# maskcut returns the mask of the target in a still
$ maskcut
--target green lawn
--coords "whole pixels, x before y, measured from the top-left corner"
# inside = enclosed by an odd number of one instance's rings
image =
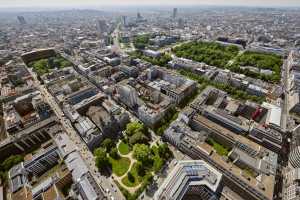
[[[137,171],[136,164],[137,163],[134,163],[132,168],[131,171],[130,171],[134,178],[134,182],[131,182],[128,178],[128,176],[126,176],[122,179],[122,183],[128,187],[134,187],[140,184],[142,180],[142,177],[139,176]]]
[[[122,155],[126,155],[130,152],[130,148],[128,144],[127,144],[122,141],[119,145],[118,147],[119,151]]]
[[[112,167],[112,169],[113,173],[117,175],[117,176],[121,176],[125,174],[128,170],[130,165],[130,160],[129,158],[121,157],[118,159],[114,159],[110,157],[109,158],[109,162],[111,163]]]
[[[206,142],[214,148],[219,155],[223,156],[227,156],[230,150],[231,149],[227,148],[213,140],[214,139],[209,138]]]
[[[48,73],[52,70],[56,68],[60,69],[63,68],[72,66],[73,64],[69,61],[59,55],[56,56],[52,57],[51,57],[30,62],[29,64],[28,62],[28,66],[34,70],[38,75],[42,75],[46,73]]]

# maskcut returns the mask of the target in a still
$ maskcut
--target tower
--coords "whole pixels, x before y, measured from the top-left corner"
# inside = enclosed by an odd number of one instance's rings
[[[108,28],[108,27],[105,20],[98,20],[97,23],[97,29],[100,33],[104,33],[107,32]]]
[[[17,16],[17,18],[19,22],[21,25],[25,25],[26,23],[26,21],[24,17],[22,16]]]
[[[174,20],[177,16],[178,9],[177,8],[173,8],[173,12],[172,17]]]
[[[126,16],[122,16],[122,24],[125,26],[127,26],[127,18],[126,20],[127,17]]]

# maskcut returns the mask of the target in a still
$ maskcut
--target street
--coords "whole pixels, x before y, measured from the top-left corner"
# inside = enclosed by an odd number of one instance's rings
[[[93,155],[84,142],[74,129],[69,119],[66,118],[63,112],[59,106],[56,102],[54,98],[48,91],[45,86],[40,84],[35,74],[30,70],[30,72],[34,78],[36,87],[41,93],[44,97],[48,104],[49,104],[60,121],[61,125],[62,125],[72,141],[76,144],[77,148],[76,150],[78,151],[85,162],[85,163],[98,184],[102,187],[103,191],[108,191],[107,195],[115,199],[122,200],[124,199],[123,195],[111,178],[108,178],[103,176],[99,173],[97,168],[95,164],[95,160]]]

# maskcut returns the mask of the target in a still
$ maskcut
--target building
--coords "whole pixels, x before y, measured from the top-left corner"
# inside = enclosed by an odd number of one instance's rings
[[[271,127],[275,129],[281,130],[281,117],[282,111],[280,107],[276,105],[265,102],[263,102],[262,107],[268,110],[267,117],[265,124],[266,126]]]
[[[60,151],[60,153],[67,167],[71,173],[74,186],[74,198],[78,199],[77,198],[85,200],[108,200],[103,190],[97,183],[93,177],[90,173],[89,170],[84,161],[76,149],[76,145],[71,141],[67,134],[63,133],[58,133],[54,139]]]
[[[186,117],[182,117],[181,113],[176,121],[172,122],[169,128],[164,132],[163,138],[182,152],[195,160],[199,159],[203,160],[216,169],[221,172],[224,182],[234,192],[240,195],[242,199],[252,200],[257,199],[271,200],[273,197],[274,187],[272,187],[275,181],[274,170],[276,173],[276,168],[272,167],[277,164],[277,158],[275,154],[266,157],[257,161],[263,165],[256,165],[261,168],[260,180],[258,180],[254,177],[245,176],[245,174],[241,172],[243,169],[214,152],[213,148],[205,142],[207,137],[211,137],[212,133],[207,130],[192,124],[192,121],[188,120],[186,116],[193,116],[193,114],[184,114]],[[247,154],[247,158],[251,154],[257,158],[258,158],[262,155],[269,155],[270,151],[265,153],[259,151],[261,147],[258,148],[257,152],[247,145],[252,145],[251,141],[246,139],[247,142],[242,144],[238,142],[245,140],[245,138],[240,138],[235,142],[231,143],[237,150]],[[233,135],[228,135],[225,130],[222,129],[222,134],[230,139],[234,138]],[[189,131],[192,129],[187,126],[191,126],[198,131]],[[216,124],[211,124],[211,126],[218,128]],[[241,159],[243,159],[241,153],[240,155]]]
[[[139,70],[138,68],[134,66],[120,65],[119,67],[120,71],[124,73],[125,74],[130,77],[137,78],[138,74],[139,74]]]
[[[291,169],[282,177],[284,177],[283,184],[283,188],[282,199],[285,200],[296,200],[300,199],[300,192],[299,194],[300,186],[300,168],[293,168],[295,169]]]
[[[124,102],[123,103],[131,108],[133,108],[137,106],[138,101],[138,97],[137,93],[135,89],[128,85],[119,85],[117,89],[119,96],[120,101]]]
[[[268,90],[265,89],[257,85],[251,84],[249,84],[246,90],[247,92],[247,93],[258,96],[266,96],[268,94]]]
[[[299,114],[300,112],[300,92],[296,90],[292,90],[290,93],[290,96],[288,98],[289,111],[294,113]]]
[[[299,125],[293,130],[292,139],[290,145],[289,163],[289,165],[293,168],[300,168],[300,127]]]
[[[155,58],[159,58],[162,54],[158,51],[156,51],[148,49],[146,50],[144,50],[143,53],[144,55],[150,57]]]
[[[214,80],[216,82],[223,84],[228,84],[230,79],[230,75],[229,72],[231,71],[227,70],[222,71],[220,70],[216,76]]]
[[[104,33],[108,31],[108,27],[106,21],[104,20],[98,20],[97,23],[97,29],[100,33]]]
[[[80,136],[90,149],[92,150],[100,144],[103,138],[103,134],[89,118],[85,116],[80,116],[76,121],[74,125]]]
[[[217,195],[220,183],[222,178],[222,174],[206,162],[202,160],[183,160],[179,161],[163,183],[156,192],[154,196],[154,200],[180,200],[186,198],[186,196],[193,195],[194,199],[196,197],[199,199],[217,199]]]
[[[107,100],[102,103],[102,106],[91,106],[86,113],[86,116],[88,116],[100,130],[103,135],[103,137],[115,138],[119,135],[120,131],[124,130],[126,126],[126,124],[130,121],[129,119],[129,115],[125,112],[119,107],[115,104],[108,100]]]
[[[24,17],[25,16],[17,16],[18,22],[19,20],[20,25],[24,25],[28,23],[26,21]]]
[[[172,18],[174,19],[177,18],[178,9],[177,8],[173,8]]]
[[[51,168],[56,164],[57,164],[60,159],[60,157],[56,145],[50,143],[43,147],[38,153],[33,155],[30,159],[31,160],[25,160],[23,165],[29,175],[38,176],[39,176]]]
[[[250,130],[249,137],[256,141],[256,142],[269,149],[275,152],[279,153],[281,150],[283,142],[283,138],[281,133],[275,130],[269,128],[259,127],[255,127]]]
[[[42,100],[41,92],[35,91],[28,94],[19,97],[12,101],[8,102],[3,105],[3,110],[4,122],[6,131],[10,134],[14,134],[18,131],[37,123],[50,117],[52,111],[49,105]]]
[[[56,53],[54,49],[53,48],[50,48],[46,49],[39,49],[31,52],[25,53],[21,55],[22,60],[27,64],[32,61],[56,56]]]
[[[140,77],[141,80],[151,88],[155,89],[168,96],[171,100],[177,104],[178,104],[184,100],[184,99],[189,97],[195,91],[197,87],[197,83],[194,81],[181,76],[175,75],[168,71],[160,69],[156,67],[152,67],[151,69],[146,69],[145,74]]]

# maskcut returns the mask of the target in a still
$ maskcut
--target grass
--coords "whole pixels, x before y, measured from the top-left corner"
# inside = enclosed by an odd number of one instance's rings
[[[255,177],[257,176],[255,172],[254,170],[253,172],[253,170],[249,168],[245,168],[244,170],[243,168],[243,172],[249,176],[256,178]]]
[[[121,176],[125,174],[128,170],[130,165],[130,160],[129,158],[121,157],[119,159],[115,159],[111,157],[109,157],[109,162],[111,163],[112,167],[112,169],[113,173],[120,177]]]
[[[118,147],[119,152],[123,155],[127,155],[130,151],[130,149],[129,145],[125,143],[122,141],[121,142]]]
[[[132,183],[128,178],[128,176],[126,176],[122,179],[122,183],[128,187],[134,187],[138,185],[142,182],[142,177],[139,176],[137,170],[136,165],[137,167],[136,163],[134,163],[130,171],[134,178],[134,180]]]
[[[55,56],[30,62],[28,65],[31,69],[32,67],[34,71],[40,76],[46,73],[49,73],[52,69],[59,68],[59,69],[67,67],[72,66],[72,63],[61,56],[59,55],[57,55]]]
[[[227,148],[213,140],[212,138],[208,138],[206,142],[214,148],[219,155],[223,156],[227,156],[230,150],[231,149]]]

